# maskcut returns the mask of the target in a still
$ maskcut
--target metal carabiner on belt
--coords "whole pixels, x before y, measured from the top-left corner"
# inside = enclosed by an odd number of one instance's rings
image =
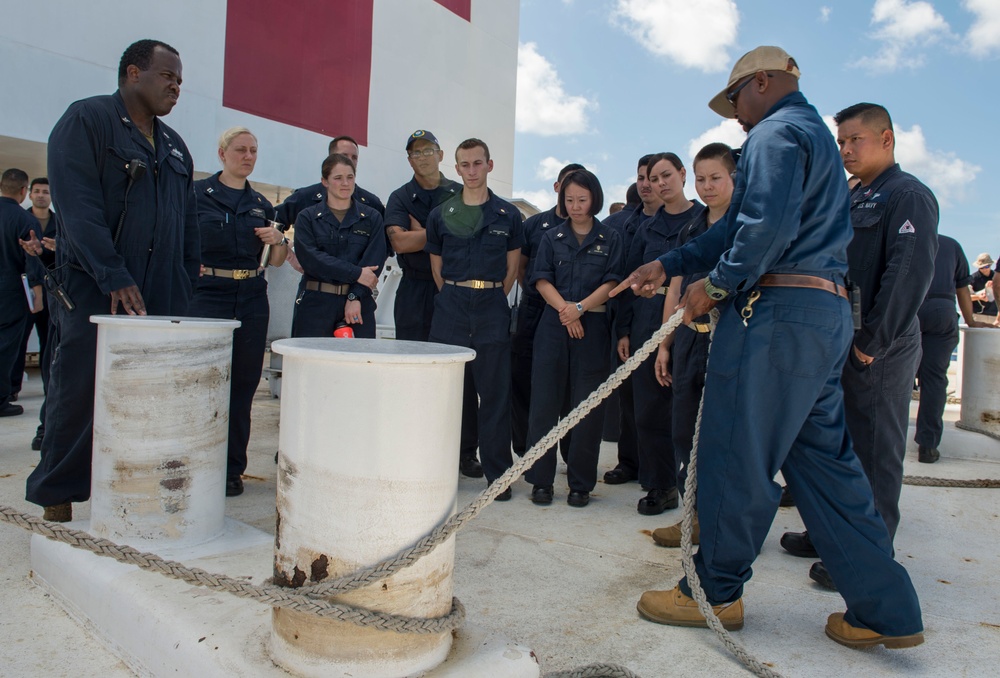
[[[753,315],[753,310],[752,305],[758,300],[761,295],[760,290],[755,289],[750,293],[746,304],[740,313],[745,327],[748,327],[748,321]]]

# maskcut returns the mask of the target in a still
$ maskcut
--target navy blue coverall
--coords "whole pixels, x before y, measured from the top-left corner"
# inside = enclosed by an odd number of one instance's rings
[[[922,353],[917,373],[920,397],[914,441],[920,446],[936,449],[940,444],[943,433],[943,415],[947,400],[947,373],[953,353],[959,342],[958,317],[955,310],[956,300],[956,290],[966,288],[971,282],[968,261],[960,244],[952,238],[939,234],[933,277],[925,298],[918,311]]]
[[[511,400],[512,446],[515,453],[522,457],[530,446],[528,442],[529,415],[532,385],[532,358],[535,335],[543,310],[546,305],[531,281],[535,267],[535,260],[542,240],[546,234],[564,222],[554,207],[530,217],[524,221],[524,245],[521,253],[528,260],[524,275],[524,283],[518,303],[516,328],[511,338],[511,365],[512,377]]]
[[[613,395],[618,397],[618,425],[617,462],[616,466],[632,478],[638,478],[639,472],[638,444],[635,421],[633,379],[631,374],[618,388]],[[622,238],[623,248],[626,258],[636,231],[649,216],[645,214],[641,205],[635,208],[626,208],[613,215],[608,216],[603,222],[606,227],[617,231]],[[634,300],[630,295],[620,295],[609,300],[609,318],[612,324],[611,333],[612,369],[617,369],[623,362],[618,354],[617,347],[619,318],[624,314],[631,315],[631,305]],[[610,410],[613,405],[608,404],[606,412]],[[626,273],[630,270],[626,267]]]
[[[27,480],[27,499],[43,507],[88,500],[90,491],[97,326],[89,321],[91,315],[110,312],[110,292],[137,285],[149,315],[186,315],[199,272],[200,248],[191,156],[181,138],[158,118],[154,120],[154,149],[131,120],[119,93],[110,95],[94,97],[72,103],[49,135],[47,162],[60,239],[56,255],[58,279],[76,307],[72,312],[55,305],[54,338],[41,460]],[[149,168],[125,195],[129,180],[126,163],[138,158]],[[117,244],[113,240],[124,209],[125,215]]]
[[[708,331],[710,319],[707,314],[693,320],[694,327],[682,324],[675,331],[670,354],[673,398],[671,419],[672,425],[672,437],[678,490],[683,493],[696,428],[697,414],[705,383],[709,348],[709,336]],[[682,246],[708,230],[708,210],[706,209],[678,235],[677,246]],[[702,284],[704,276],[700,274],[684,276],[679,292],[681,299],[690,284]]]
[[[402,270],[403,275],[396,293],[394,308],[395,336],[399,340],[428,341],[435,297],[437,292],[430,266],[429,255],[423,251],[407,253],[397,253],[396,258]],[[386,227],[397,226],[407,231],[411,230],[410,216],[414,218],[425,230],[430,210],[462,191],[462,184],[446,178],[442,173],[438,187],[431,190],[423,189],[414,178],[391,193],[388,200],[384,219]]]
[[[632,375],[635,419],[637,432],[640,485],[651,490],[670,490],[676,487],[676,466],[672,437],[672,417],[673,395],[671,387],[660,385],[655,376],[655,350]],[[653,217],[644,221],[633,238],[628,255],[626,269],[630,271],[665,254],[674,248],[681,230],[704,211],[704,206],[696,201],[690,208],[678,214],[669,214],[661,207]],[[618,336],[629,336],[630,352],[637,350],[662,324],[663,309],[665,294],[658,293],[649,299],[639,297],[631,300],[630,307],[621,313],[617,332]]]
[[[43,310],[31,316],[25,328],[20,350],[11,376],[14,392],[19,392],[25,361],[25,355],[30,337],[32,327],[34,327],[39,341],[40,357],[40,370],[44,396],[48,393],[49,370],[53,345],[49,338],[54,336],[54,332],[51,328],[55,317],[51,309],[59,302],[44,288],[45,300]],[[54,213],[50,208],[48,221],[44,229],[36,229],[36,236],[40,242],[43,237],[57,239],[57,221]],[[56,258],[55,252],[43,248],[37,259],[42,268],[38,272],[42,276],[50,270],[54,269]],[[39,411],[39,424],[36,430],[36,441],[32,442],[33,450],[37,440],[40,444],[45,428],[45,401],[44,399]],[[26,211],[34,218],[30,207]]]
[[[523,225],[520,213],[514,206],[490,192],[487,202],[478,206],[464,205],[461,193],[443,203],[432,211],[428,219],[426,252],[442,257],[441,274],[445,282],[436,299],[429,340],[476,350],[476,358],[465,366],[465,392],[477,394],[479,399],[477,415],[480,458],[486,478],[491,484],[512,465],[510,415],[510,309],[502,284],[507,274],[507,253],[523,247]],[[454,233],[449,226],[454,214],[478,209],[481,213],[474,232],[470,234]],[[492,286],[480,290],[451,283],[481,280]],[[475,403],[474,396],[465,395],[464,403]],[[463,411],[463,429],[469,418]],[[472,437],[465,431],[462,440]]]
[[[403,273],[395,298],[394,309],[395,337],[401,340],[428,341],[434,309],[434,301],[438,292],[431,270],[429,256],[425,251],[395,254]],[[423,189],[414,179],[394,191],[388,199],[385,218],[386,230],[391,226],[398,226],[407,231],[411,230],[410,217],[414,218],[426,229],[428,216],[434,207],[462,191],[462,185],[441,175],[439,186],[432,190]],[[474,391],[467,390],[463,395],[471,400],[463,404],[463,421],[460,457],[475,459],[478,445],[478,434],[476,416],[477,407]]]
[[[352,295],[361,303],[361,324],[351,324],[355,337],[372,338],[376,337],[375,304],[371,289],[358,282],[363,267],[378,266],[373,272],[378,276],[388,255],[382,218],[378,212],[362,205],[355,199],[340,223],[325,202],[302,211],[295,222],[295,253],[304,271],[300,284],[293,313],[292,337],[332,337],[337,325],[345,320],[344,308]],[[343,291],[329,290],[329,284],[338,287]]]
[[[31,214],[22,209],[14,198],[0,196],[0,381],[0,410],[7,407],[13,394],[12,374],[21,346],[21,342],[30,314],[21,276],[27,273],[29,285],[41,285],[43,272],[36,257],[28,257],[18,241],[28,238],[32,230],[38,230],[38,222]],[[23,352],[20,365],[23,371]]]
[[[247,448],[250,435],[252,400],[260,382],[269,316],[267,283],[261,270],[258,276],[257,270],[264,245],[253,230],[267,226],[266,221],[274,218],[274,207],[247,183],[242,191],[222,185],[219,172],[211,177],[195,182],[201,242],[201,264],[208,269],[198,282],[188,314],[197,317],[239,320],[241,325],[234,330],[230,396],[227,478],[239,478],[247,467]],[[239,278],[232,271],[241,271],[253,277]]]
[[[326,204],[327,192],[322,183],[319,183],[297,189],[284,200],[277,208],[277,221],[286,225],[296,224],[299,213],[311,207],[320,207]],[[356,185],[352,198],[359,203],[361,207],[372,208],[382,216],[385,212],[385,207],[380,199],[374,194]]]
[[[580,320],[584,330],[583,339],[572,338],[560,321],[558,310],[546,303],[535,334],[528,441],[529,448],[535,444],[557,423],[567,401],[570,409],[576,406],[607,378],[610,368],[610,327],[606,308],[585,312]],[[533,287],[540,279],[550,282],[566,301],[580,302],[606,282],[618,282],[623,278],[624,262],[622,242],[618,233],[604,226],[595,218],[590,233],[579,243],[570,224],[565,222],[544,234],[534,259],[528,286]],[[595,488],[603,424],[603,405],[596,408],[574,427],[567,454],[568,482],[571,491],[590,492]],[[535,486],[553,486],[556,469],[556,456],[554,446],[528,470],[527,480]]]
[[[898,502],[901,490],[911,394],[921,352],[920,326],[917,315],[931,281],[937,247],[938,205],[931,191],[911,175],[900,170],[898,164],[887,169],[868,186],[858,186],[851,192],[850,209],[854,237],[847,249],[851,280],[860,287],[862,326],[855,335],[854,344],[861,352],[876,359],[868,366],[863,365],[851,351],[842,376],[848,429],[858,456],[871,483],[876,506],[893,539],[900,520]]]
[[[822,289],[756,286],[762,274],[812,275],[842,285],[847,271],[847,246],[851,237],[846,184],[837,148],[825,123],[800,92],[794,92],[780,99],[750,131],[738,165],[734,193],[728,215],[701,236],[659,259],[668,277],[708,271],[712,284],[731,294],[719,304],[720,316],[709,358],[700,435],[697,501],[701,543],[694,560],[708,599],[714,606],[739,599],[777,510],[782,488],[773,479],[780,469],[793,493],[812,540],[847,604],[846,622],[887,635],[908,635],[923,631],[918,599],[905,569],[893,559],[889,534],[873,503],[872,492],[846,431],[840,375],[853,337],[850,304],[844,297]],[[741,314],[754,291],[761,293],[745,326]],[[691,595],[685,578],[679,588]]]
[[[47,357],[47,343],[49,320],[49,304],[47,298],[43,309],[37,313],[29,315],[22,338],[21,348],[19,352],[11,374],[12,389],[13,393],[19,393],[21,389],[25,364],[25,357],[32,330],[34,329],[38,339],[43,392],[47,391],[48,370]],[[49,210],[49,217],[43,232],[30,207],[24,211],[35,221],[34,230],[37,238],[40,243],[43,237],[54,238],[56,229],[53,210]],[[44,248],[42,253],[38,255],[38,262],[47,269],[53,267],[55,260],[55,253]],[[41,422],[39,432],[44,431],[44,405],[40,411]]]

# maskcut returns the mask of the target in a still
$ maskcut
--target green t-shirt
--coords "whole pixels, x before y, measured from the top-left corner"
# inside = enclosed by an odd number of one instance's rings
[[[483,220],[483,205],[466,205],[458,201],[458,204],[443,210],[442,217],[445,226],[453,236],[465,238],[471,238],[482,228]]]

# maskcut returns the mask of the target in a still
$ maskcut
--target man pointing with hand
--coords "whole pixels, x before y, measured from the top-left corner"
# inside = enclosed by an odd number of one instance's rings
[[[919,603],[906,571],[892,559],[889,533],[874,507],[870,487],[846,433],[840,376],[854,333],[845,284],[851,230],[847,189],[835,142],[819,115],[798,90],[799,69],[794,59],[778,47],[758,47],[736,62],[727,86],[708,105],[722,117],[735,117],[749,133],[737,169],[729,214],[704,234],[635,271],[613,294],[630,287],[637,293],[651,293],[669,277],[709,271],[705,284],[690,286],[682,302],[688,322],[718,305],[720,314],[708,364],[700,432],[697,504],[701,541],[694,563],[708,599],[725,627],[738,630],[743,624],[743,588],[776,513],[782,489],[773,479],[781,469],[815,545],[847,603],[847,611],[830,615],[825,632],[835,641],[850,646],[910,647],[924,641]],[[647,591],[638,602],[638,613],[652,622],[684,626],[705,626],[685,577],[672,591]]]

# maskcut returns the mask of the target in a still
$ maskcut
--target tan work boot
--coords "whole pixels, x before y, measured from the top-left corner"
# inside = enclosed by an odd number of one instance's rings
[[[880,644],[889,649],[900,649],[912,647],[922,644],[924,640],[923,633],[901,636],[885,636],[869,629],[855,627],[844,620],[844,613],[834,613],[829,616],[825,631],[827,636],[839,644],[854,648],[866,648]]]
[[[637,605],[637,609],[640,615],[647,620],[662,624],[689,627],[707,627],[707,623],[698,608],[696,601],[680,591],[678,586],[668,591],[646,591],[641,597]],[[744,620],[744,611],[742,597],[733,602],[712,607],[725,629],[730,631],[742,629]]]
[[[651,536],[654,542],[659,546],[676,548],[681,546],[681,523],[679,522],[668,527],[658,528],[653,531]],[[696,514],[693,519],[692,530],[692,544],[699,545],[700,529]]]
[[[65,503],[59,505],[44,507],[43,519],[50,522],[70,522],[72,519],[72,503]]]

